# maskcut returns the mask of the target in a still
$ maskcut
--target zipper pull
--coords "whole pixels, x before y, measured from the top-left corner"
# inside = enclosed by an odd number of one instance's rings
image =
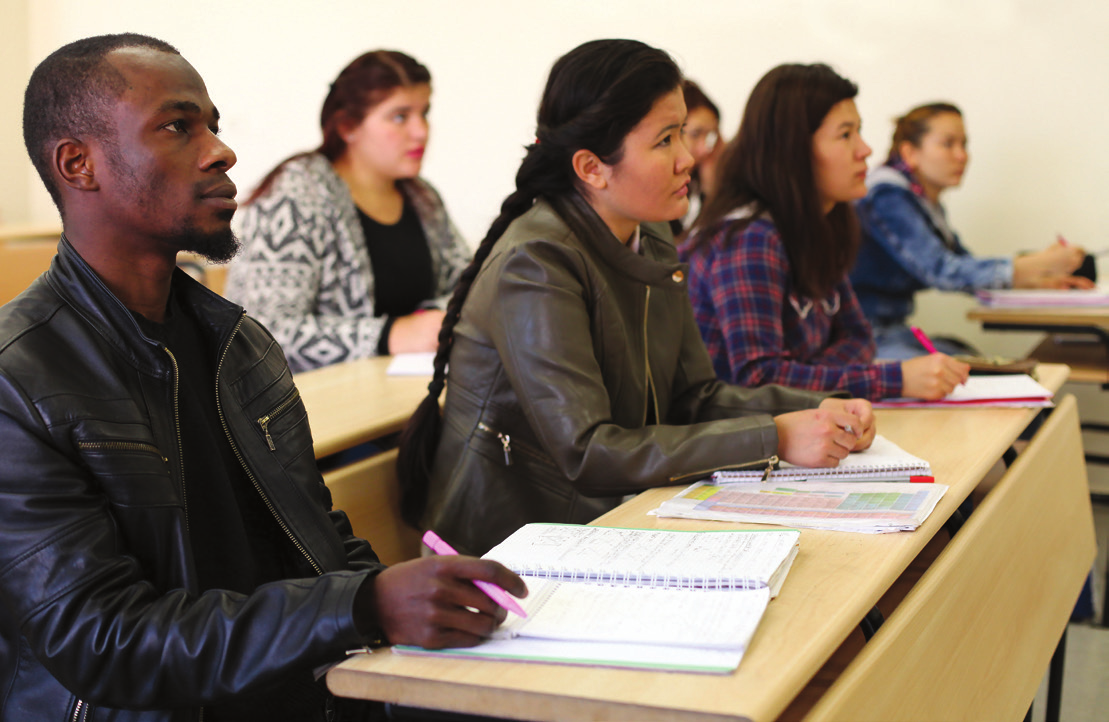
[[[768,464],[761,479],[761,483],[767,482],[772,472],[779,461],[779,457],[777,455],[773,455],[767,459]]]
[[[260,426],[265,435],[265,439],[271,451],[275,451],[275,445],[268,429],[268,425],[271,419],[271,416],[265,416],[257,420]]]
[[[498,432],[497,435],[501,442],[503,448],[505,459],[505,466],[512,466],[510,440],[510,435]]]

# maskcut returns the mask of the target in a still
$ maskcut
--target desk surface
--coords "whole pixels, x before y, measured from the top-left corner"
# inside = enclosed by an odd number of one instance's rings
[[[328,675],[328,682],[335,693],[410,704],[528,719],[610,719],[771,720],[778,717],[1010,446],[1037,413],[1032,409],[879,410],[879,431],[909,451],[930,461],[937,481],[952,487],[917,533],[869,535],[802,530],[799,555],[779,597],[771,604],[737,673],[718,676],[483,661],[403,657],[386,651],[350,659]],[[672,529],[721,528],[720,522],[652,518],[645,513],[676,492],[676,487],[650,490],[596,521],[601,524]],[[1058,389],[1066,378],[1065,366],[1042,366],[1039,379],[1049,388]]]
[[[428,376],[387,376],[386,371],[392,357],[373,357],[329,366],[295,375],[295,380],[307,410],[313,434],[316,458],[320,458],[374,439],[400,431],[427,393]]]
[[[1109,334],[1109,307],[1031,307],[997,308],[980,306],[967,312],[967,318],[986,324],[1004,326],[1021,326],[1034,327],[1044,330],[1067,327],[1081,327],[1100,330]]]

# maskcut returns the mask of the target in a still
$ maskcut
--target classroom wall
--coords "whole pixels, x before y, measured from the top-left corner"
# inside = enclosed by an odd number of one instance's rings
[[[22,142],[22,94],[31,69],[27,28],[29,0],[3,0],[2,10],[5,22],[0,25],[0,170],[0,224],[24,224],[30,221],[29,199],[31,188],[24,170],[30,167]]]
[[[727,135],[733,134],[750,87],[772,66],[785,61],[825,61],[859,83],[865,137],[875,147],[874,164],[884,157],[894,116],[916,103],[941,98],[957,101],[965,110],[973,157],[964,186],[948,195],[949,216],[968,244],[979,254],[1007,254],[1048,244],[1058,231],[1091,248],[1109,247],[1109,206],[1102,177],[1109,168],[1109,149],[1100,126],[1109,113],[1109,46],[1103,36],[1109,24],[1109,4],[1096,0],[935,0],[925,3],[891,3],[886,0],[710,0],[676,3],[651,0],[562,0],[556,4],[508,0],[411,0],[389,3],[366,0],[330,0],[316,4],[292,0],[200,0],[185,7],[131,0],[90,5],[77,0],[3,0],[25,14],[25,57],[4,57],[0,77],[13,78],[18,91],[0,84],[4,108],[21,105],[21,89],[32,66],[59,45],[85,35],[129,30],[153,34],[174,43],[199,70],[223,116],[224,136],[240,158],[232,174],[243,194],[281,158],[318,143],[317,114],[329,81],[347,61],[364,50],[380,47],[405,49],[433,71],[433,138],[424,166],[425,176],[439,187],[457,224],[473,243],[480,239],[511,185],[524,146],[533,136],[535,107],[551,62],[578,43],[598,37],[633,37],[667,49],[722,107]],[[970,300],[949,294],[925,298],[920,322],[930,329],[951,329],[998,353],[1024,342],[992,333],[987,339],[962,318]],[[0,196],[0,220],[51,221],[57,216],[27,161],[21,160],[26,189]],[[0,156],[22,158],[21,140],[3,123]]]

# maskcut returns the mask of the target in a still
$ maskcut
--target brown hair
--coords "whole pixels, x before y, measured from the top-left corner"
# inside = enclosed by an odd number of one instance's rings
[[[504,200],[499,215],[476,250],[474,259],[462,274],[445,312],[428,395],[422,402],[402,433],[397,468],[402,487],[402,514],[411,524],[418,525],[426,505],[430,480],[430,466],[438,444],[440,425],[439,397],[443,391],[455,327],[472,284],[485,259],[513,220],[524,214],[540,197],[550,202],[558,212],[580,194],[579,182],[572,165],[573,154],[582,149],[592,150],[607,165],[617,164],[623,156],[624,137],[646,116],[659,98],[679,87],[682,74],[667,53],[633,40],[595,40],[581,45],[560,58],[552,67],[539,108],[535,143],[530,144],[516,176],[516,190]]]
[[[681,84],[684,99],[687,109],[687,113],[699,108],[707,108],[716,118],[718,122],[720,119],[720,113],[718,107],[704,92],[697,83],[688,79],[684,79]]]
[[[902,143],[908,142],[915,147],[919,148],[923,138],[930,129],[932,118],[945,113],[953,113],[962,117],[961,110],[953,104],[946,102],[935,102],[915,107],[904,115],[896,119],[892,142],[886,163],[892,163],[901,160],[899,149]]]
[[[387,50],[376,50],[364,54],[351,61],[331,84],[320,113],[320,124],[323,135],[321,145],[312,152],[321,154],[333,162],[343,155],[347,146],[341,131],[343,127],[360,123],[373,107],[384,101],[397,88],[430,83],[431,77],[427,68],[405,53]],[[251,203],[266,193],[283,166],[291,160],[308,154],[299,153],[285,160],[267,174],[250,195],[246,202]]]
[[[857,86],[824,64],[785,64],[770,70],[755,86],[748,101],[736,138],[727,146],[721,159],[716,191],[697,219],[694,245],[708,242],[712,228],[738,207],[753,206],[751,215],[741,223],[741,229],[765,211],[771,215],[787,252],[798,292],[813,299],[825,298],[852,266],[859,244],[858,224],[850,204],[840,202],[825,214],[816,187],[812,156],[813,136],[834,104],[857,96]]]

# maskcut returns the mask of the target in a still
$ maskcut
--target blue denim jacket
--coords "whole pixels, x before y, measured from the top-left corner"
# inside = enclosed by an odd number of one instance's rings
[[[913,192],[910,178],[896,168],[885,165],[874,170],[868,179],[869,192],[865,198],[857,202],[856,209],[863,232],[863,239],[856,265],[849,277],[866,316],[875,327],[903,324],[914,308],[914,296],[917,291],[929,288],[969,292],[979,289],[1010,287],[1012,282],[1012,261],[1005,258],[978,259],[971,256],[948,226],[942,206],[933,205]]]

